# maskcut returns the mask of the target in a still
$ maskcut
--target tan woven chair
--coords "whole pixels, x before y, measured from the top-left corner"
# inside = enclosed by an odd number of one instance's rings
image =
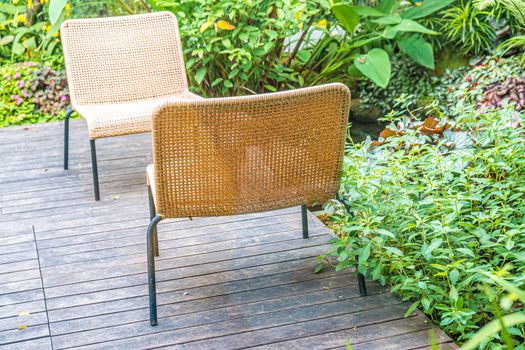
[[[165,218],[229,215],[264,211],[302,205],[303,237],[308,238],[306,205],[326,202],[338,192],[348,119],[350,96],[348,88],[342,84],[329,84],[286,92],[244,97],[171,102],[156,109],[153,116],[152,135],[154,164],[147,168],[148,187],[150,195],[150,223],[147,231],[150,314],[151,325],[157,325],[154,256],[158,256],[157,223]]]
[[[71,98],[72,110],[68,111],[65,122],[64,157],[64,169],[68,169],[69,117],[74,110],[87,120],[91,150],[95,199],[99,200],[100,196],[99,192],[95,140],[101,138],[146,132],[150,131],[152,111],[159,105],[168,101],[201,99],[200,97],[189,92],[177,21],[174,15],[169,12],[107,18],[68,20],[62,24],[61,35],[69,89]]]

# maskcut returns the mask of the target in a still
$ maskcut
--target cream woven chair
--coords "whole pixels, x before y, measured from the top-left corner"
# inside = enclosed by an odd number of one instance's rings
[[[152,135],[154,164],[147,168],[148,189],[150,194],[150,222],[147,232],[148,275],[151,325],[157,324],[154,256],[158,256],[157,224],[164,218],[229,215],[264,211],[302,205],[303,238],[308,238],[307,212],[306,205],[326,202],[338,193],[348,119],[350,96],[348,88],[342,84],[329,84],[323,86],[301,89],[293,91],[235,98],[208,99],[200,101],[181,101],[167,103],[156,109],[153,115]],[[361,294],[366,295],[363,275],[359,277]]]
[[[177,21],[174,15],[168,12],[160,12],[148,14],[107,18],[68,20],[64,22],[61,28],[61,35],[72,108],[67,114],[65,120],[64,155],[64,169],[68,169],[69,117],[74,110],[86,119],[89,131],[95,199],[100,200],[95,140],[101,138],[146,132],[150,131],[152,111],[159,105],[168,101],[179,100],[193,100],[201,98],[189,92]]]

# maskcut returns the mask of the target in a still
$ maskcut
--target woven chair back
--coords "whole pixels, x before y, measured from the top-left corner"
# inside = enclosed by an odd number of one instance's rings
[[[210,99],[191,102],[170,102],[157,108],[153,114],[152,135],[154,154],[155,187],[157,213],[164,217],[220,216],[277,209],[305,204],[323,203],[332,198],[338,190],[349,114],[350,93],[345,85],[337,83],[291,91],[243,97]]]
[[[182,52],[178,25],[175,16],[167,11],[147,14],[105,18],[67,20],[62,24],[61,33],[68,83],[73,105],[94,104],[121,103],[173,95],[186,90],[188,86]]]

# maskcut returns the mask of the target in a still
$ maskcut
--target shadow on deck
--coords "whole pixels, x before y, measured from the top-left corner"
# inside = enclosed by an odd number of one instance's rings
[[[0,130],[0,289],[0,349],[144,349],[159,348],[180,349],[345,349],[345,342],[352,344],[353,349],[412,349],[429,348],[428,329],[434,329],[442,350],[455,348],[448,338],[420,313],[404,319],[407,305],[374,283],[368,283],[369,297],[359,298],[356,278],[350,272],[314,274],[315,257],[327,251],[328,229],[313,215],[309,213],[310,239],[302,239],[300,208],[232,217],[167,220],[159,225],[160,256],[157,261],[159,327],[150,327],[148,317],[145,230],[149,220],[145,182],[145,166],[151,162],[150,137],[146,134],[97,141],[102,200],[96,203],[93,199],[87,132],[83,121],[73,121],[71,127],[70,170],[62,170],[62,124],[58,123]]]

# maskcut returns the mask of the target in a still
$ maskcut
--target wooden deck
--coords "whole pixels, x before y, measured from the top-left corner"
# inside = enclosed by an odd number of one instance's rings
[[[442,349],[456,348],[449,339],[420,313],[404,319],[407,305],[375,284],[368,282],[370,296],[359,298],[355,277],[350,272],[314,274],[315,257],[327,250],[328,230],[310,213],[311,239],[301,239],[300,208],[240,216],[163,221],[159,226],[160,254],[157,263],[159,326],[151,327],[148,321],[145,234],[148,217],[144,167],[151,161],[149,134],[97,140],[102,201],[96,203],[93,198],[87,130],[83,121],[75,119],[72,123],[70,170],[62,170],[62,123],[0,129],[0,349],[7,349],[231,349],[344,349],[347,340],[355,350],[372,349],[423,349],[429,346],[428,329],[434,329]]]

